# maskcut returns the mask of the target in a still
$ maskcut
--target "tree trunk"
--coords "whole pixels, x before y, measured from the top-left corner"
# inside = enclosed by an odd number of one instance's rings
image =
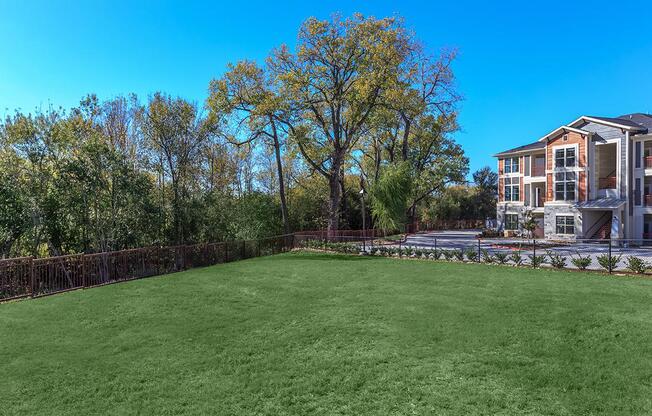
[[[284,179],[281,154],[280,149],[280,144],[278,138],[276,127],[274,122],[272,122],[273,137],[278,179],[279,183],[279,195],[281,203],[281,211],[284,230],[285,235],[291,233],[290,228],[289,219],[285,192]]]
[[[409,136],[410,132],[411,124],[410,120],[404,115],[402,115],[405,124],[402,145],[402,160],[407,162],[409,150]]]
[[[335,155],[328,179],[329,183],[329,189],[330,195],[329,195],[328,218],[328,233],[329,237],[335,236],[339,228],[339,222],[341,198],[340,170],[341,168],[341,158],[339,155]]]

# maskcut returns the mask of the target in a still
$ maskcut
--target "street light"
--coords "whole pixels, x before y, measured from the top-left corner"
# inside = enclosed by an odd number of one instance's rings
[[[361,196],[362,210],[362,225],[363,247],[363,251],[366,255],[366,223],[365,206],[365,202],[364,198],[365,192],[363,187],[359,192],[360,196]]]

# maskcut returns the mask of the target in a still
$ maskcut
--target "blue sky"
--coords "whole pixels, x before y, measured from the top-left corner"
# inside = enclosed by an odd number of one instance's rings
[[[222,74],[227,63],[246,58],[262,61],[272,48],[284,42],[293,47],[298,26],[309,16],[326,18],[336,11],[346,15],[356,12],[377,16],[400,15],[433,52],[442,47],[457,47],[460,54],[455,66],[459,90],[465,98],[460,108],[461,130],[456,136],[470,158],[472,171],[487,164],[496,167],[491,154],[535,139],[582,114],[612,116],[633,112],[652,112],[652,35],[648,29],[650,5],[643,2],[611,2],[531,1],[498,3],[455,1],[409,2],[304,1],[296,2],[253,1],[241,2],[138,2],[138,6],[126,1],[0,1],[0,116],[18,107],[27,112],[39,106],[75,106],[83,95],[94,91],[101,99],[134,92],[143,97],[158,90],[203,103],[209,80]]]

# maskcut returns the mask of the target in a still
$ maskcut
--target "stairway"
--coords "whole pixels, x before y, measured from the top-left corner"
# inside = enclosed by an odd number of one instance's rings
[[[598,229],[590,238],[593,239],[606,239],[610,238],[611,232],[611,218],[609,218],[605,223],[601,225]]]

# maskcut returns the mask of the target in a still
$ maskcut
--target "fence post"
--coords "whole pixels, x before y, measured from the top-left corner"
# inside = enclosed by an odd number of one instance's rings
[[[536,255],[536,239],[533,238],[533,251],[532,264],[533,268],[536,268],[536,262],[537,264]]]
[[[81,257],[82,275],[82,287],[84,288],[88,287],[87,286],[86,267],[85,256],[86,255],[82,253]]]
[[[477,261],[480,262],[481,262],[481,242],[480,238],[477,239],[478,245],[477,249],[478,251],[478,257]]]
[[[32,256],[30,259],[30,292],[32,299],[35,295],[36,289],[35,280],[34,259]]]
[[[399,240],[399,257],[402,257],[402,242],[403,241]]]
[[[612,242],[611,238],[609,238],[608,255],[608,273],[611,274],[612,272]]]

